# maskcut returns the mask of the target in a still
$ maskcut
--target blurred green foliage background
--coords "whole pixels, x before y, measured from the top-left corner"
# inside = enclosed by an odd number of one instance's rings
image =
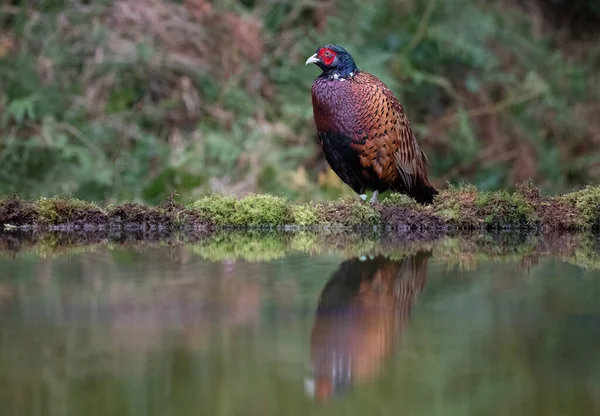
[[[208,191],[241,195],[253,191],[270,192],[299,200],[331,198],[350,191],[329,171],[316,141],[310,94],[311,85],[319,70],[314,66],[304,67],[304,61],[323,43],[339,43],[351,52],[360,68],[376,74],[394,90],[405,107],[419,139],[431,159],[431,175],[436,186],[466,180],[486,189],[505,187],[530,177],[547,191],[562,191],[600,180],[600,4],[595,0],[343,0],[124,0],[106,1],[68,0],[8,0],[0,5],[0,194],[13,192],[25,197],[61,194],[108,203],[128,200],[155,203],[176,190],[182,199],[192,199]]]

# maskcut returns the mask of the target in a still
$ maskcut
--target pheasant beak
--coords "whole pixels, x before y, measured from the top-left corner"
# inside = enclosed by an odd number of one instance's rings
[[[316,63],[320,61],[316,53],[312,55],[312,56],[308,58],[305,64],[305,66],[312,63]]]

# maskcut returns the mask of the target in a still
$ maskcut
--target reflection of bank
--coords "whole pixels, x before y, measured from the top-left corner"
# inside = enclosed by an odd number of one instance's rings
[[[311,359],[313,370],[313,378],[306,381],[306,388],[308,393],[318,399],[324,399],[342,392],[351,384],[358,384],[367,382],[377,377],[386,357],[392,350],[393,345],[406,326],[414,301],[425,285],[428,260],[432,253],[423,251],[400,260],[394,260],[381,256],[375,258],[363,259],[356,258],[343,262],[327,283],[319,300],[311,340]]]

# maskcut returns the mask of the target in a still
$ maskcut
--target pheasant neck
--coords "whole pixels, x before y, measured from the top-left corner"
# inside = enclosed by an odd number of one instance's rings
[[[355,66],[350,67],[340,68],[333,68],[322,72],[320,76],[325,78],[332,79],[346,79],[351,78],[361,71]]]

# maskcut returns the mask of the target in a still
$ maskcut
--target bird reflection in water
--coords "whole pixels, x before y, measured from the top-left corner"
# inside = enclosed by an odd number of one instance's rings
[[[320,296],[311,337],[311,359],[313,370],[313,378],[306,381],[306,391],[317,400],[324,400],[343,392],[352,384],[366,383],[377,377],[384,360],[393,350],[394,345],[407,325],[411,310],[418,295],[424,288],[430,251],[422,251],[400,260],[395,260],[382,256],[371,258],[354,258],[343,262],[327,283]]]

